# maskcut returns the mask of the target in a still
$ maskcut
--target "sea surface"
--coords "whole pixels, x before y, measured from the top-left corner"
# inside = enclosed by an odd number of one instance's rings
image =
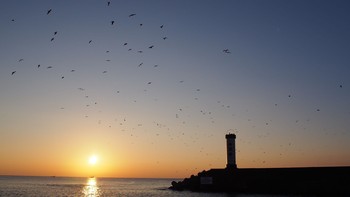
[[[63,197],[111,197],[116,196],[131,197],[166,197],[170,196],[179,197],[232,197],[286,197],[286,195],[265,195],[243,194],[211,193],[201,193],[186,191],[173,191],[168,189],[174,179],[149,179],[117,178],[77,178],[55,177],[35,177],[13,176],[0,176],[0,196],[3,197],[28,197],[44,197],[48,196]]]

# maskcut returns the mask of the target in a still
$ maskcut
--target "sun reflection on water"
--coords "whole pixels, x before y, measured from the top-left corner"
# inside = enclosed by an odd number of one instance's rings
[[[97,187],[97,182],[95,177],[93,178],[88,178],[87,182],[83,189],[82,193],[83,193],[85,197],[99,197],[100,195],[100,190],[98,186]]]

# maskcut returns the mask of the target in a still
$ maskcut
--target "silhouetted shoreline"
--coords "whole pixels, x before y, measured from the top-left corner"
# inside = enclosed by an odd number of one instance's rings
[[[248,168],[242,169],[236,168],[212,169],[208,171],[204,171],[178,182],[173,181],[170,189],[179,191],[183,190],[187,190],[199,192],[219,192],[273,194],[299,194],[322,195],[350,195],[350,167],[346,167],[311,167],[289,168]]]

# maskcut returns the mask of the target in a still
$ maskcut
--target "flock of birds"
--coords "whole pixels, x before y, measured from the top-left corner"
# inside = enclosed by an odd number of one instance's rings
[[[179,132],[177,136],[170,132],[171,128],[164,123],[157,121],[153,121],[152,125],[159,129],[165,129],[170,140],[175,140],[175,138],[180,138],[187,134],[184,132]],[[185,117],[191,116],[185,113],[186,110],[184,106],[179,106],[176,112],[174,112],[174,118],[180,120],[179,123],[183,125],[187,124]],[[215,123],[215,114],[213,111],[202,109],[198,110],[198,115],[207,116],[207,120],[211,123]],[[194,135],[188,136],[189,140],[185,141],[184,144],[186,146],[190,146],[190,143],[194,143],[198,142],[199,133],[195,133]],[[216,101],[217,105],[223,110],[229,111],[232,106],[221,101]],[[115,118],[115,122],[118,122],[118,126],[122,126],[126,124],[127,120],[127,116]],[[192,91],[195,93],[194,100],[199,100],[197,92],[201,92],[201,88],[197,88]],[[226,48],[219,52],[229,56],[231,53],[230,49]],[[58,34],[58,31],[54,31],[50,42],[55,42],[55,39]],[[85,105],[85,107],[90,107],[93,105],[97,105],[100,103],[98,101],[94,101],[90,103]],[[48,16],[54,12],[54,9],[48,9],[45,14]],[[151,50],[157,47],[153,44],[146,47],[146,50]],[[203,154],[208,155],[208,153],[204,153],[205,151],[204,144],[199,152]],[[84,92],[89,88],[81,87],[76,88],[80,91]],[[132,13],[127,16],[130,18],[137,17],[137,13]],[[164,24],[160,24],[158,27],[162,30],[167,28]],[[122,42],[122,47],[128,47],[130,43],[126,42]],[[162,36],[160,39],[165,41],[168,40],[168,36]],[[145,64],[141,62],[137,65],[137,69],[141,67]],[[76,69],[70,69],[71,74],[79,71]],[[136,129],[135,126],[131,130],[130,136],[135,136],[135,134],[131,131]],[[269,126],[271,123],[271,121],[266,121],[264,126]],[[17,70],[13,70],[11,73],[12,76],[16,75]],[[289,93],[286,98],[292,99],[293,95]],[[112,20],[110,22],[111,26],[115,25],[116,21]],[[259,136],[262,138],[269,136],[269,133]],[[17,62],[25,62],[24,58],[20,58]],[[37,69],[44,67],[41,64],[36,65]],[[136,127],[142,127],[144,123],[138,123]],[[143,53],[145,50],[136,50],[137,53]],[[145,83],[148,85],[152,85],[152,80]],[[87,43],[91,44],[94,42],[91,38]],[[52,69],[54,66],[46,66],[46,69]],[[320,108],[316,108],[315,111],[320,113],[321,109]],[[97,120],[98,124],[102,124],[104,122],[101,120]],[[61,80],[65,79],[65,75],[60,75]],[[113,123],[107,123],[108,127],[111,128]],[[111,6],[111,2],[107,1],[107,7]],[[109,71],[103,69],[102,73],[105,74]],[[156,63],[153,67],[156,68],[160,66]],[[157,131],[156,136],[162,135],[161,133]],[[184,80],[179,80],[178,83],[184,83]],[[343,88],[343,84],[339,84],[339,88]],[[83,96],[87,99],[91,98],[87,95]],[[120,131],[127,131],[127,128],[124,128]],[[142,28],[143,23],[137,24]],[[85,114],[84,117],[88,118],[89,114]],[[120,90],[117,90],[116,93],[121,94]],[[279,107],[277,103],[274,103],[275,107]],[[128,51],[132,51],[132,48],[127,48]],[[60,109],[64,111],[65,107],[62,107]],[[248,119],[248,122],[252,122],[252,119]],[[107,50],[104,52],[108,53],[111,51]],[[108,59],[105,61],[109,62],[112,60]],[[260,161],[264,164],[267,163],[264,161]],[[10,21],[15,22],[15,18]],[[300,120],[295,120],[297,124]],[[208,135],[209,138],[214,135]],[[262,154],[266,153],[265,149]],[[135,103],[138,101],[134,100],[133,102]],[[234,132],[238,132],[237,130],[233,130]],[[232,114],[232,118],[233,116],[236,114]],[[291,143],[288,145],[291,146]]]

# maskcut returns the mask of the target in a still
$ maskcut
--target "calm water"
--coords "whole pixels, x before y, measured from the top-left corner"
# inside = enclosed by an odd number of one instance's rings
[[[285,196],[271,195],[229,194],[221,193],[197,193],[186,191],[179,192],[166,189],[170,186],[172,179],[131,179],[109,178],[79,178],[47,177],[24,177],[4,176],[0,176],[0,196],[12,197],[25,196],[58,196],[56,197],[64,196],[85,197],[118,196],[131,196],[135,197],[144,196],[148,197],[152,196],[163,197],[167,196],[184,197],[196,196],[212,197],[216,196],[223,197],[283,197]]]

